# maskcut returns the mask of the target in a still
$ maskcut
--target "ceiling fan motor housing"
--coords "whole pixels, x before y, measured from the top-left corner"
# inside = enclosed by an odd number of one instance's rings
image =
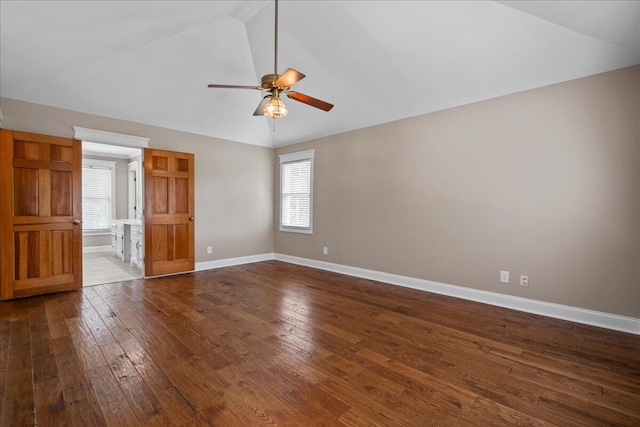
[[[276,82],[280,76],[277,74],[268,74],[261,77],[261,87],[266,90],[273,88],[277,86]]]

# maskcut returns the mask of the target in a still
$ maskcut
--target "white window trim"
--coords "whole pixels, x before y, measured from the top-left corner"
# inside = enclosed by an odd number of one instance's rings
[[[82,167],[95,167],[108,168],[112,170],[111,177],[111,216],[112,220],[116,218],[116,161],[111,161],[92,159],[88,159],[82,158]],[[83,230],[83,236],[89,236],[106,235],[111,234],[110,229],[92,230]]]
[[[307,234],[313,234],[313,212],[314,208],[313,204],[314,194],[314,157],[315,149],[279,155],[280,172],[279,205],[279,230],[285,232],[289,232]],[[292,163],[306,160],[310,160],[310,203],[309,228],[297,227],[283,226],[282,221],[282,182],[283,178],[282,173],[282,165],[288,163]]]

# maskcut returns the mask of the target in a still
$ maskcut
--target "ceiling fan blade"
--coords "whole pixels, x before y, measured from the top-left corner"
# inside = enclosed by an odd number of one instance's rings
[[[262,90],[262,87],[256,86],[250,86],[230,85],[209,84],[208,87],[211,88],[219,88],[240,89],[249,89]]]
[[[279,87],[289,87],[296,83],[305,77],[305,75],[293,69],[289,68],[277,79],[276,84]]]
[[[322,110],[327,111],[331,110],[334,105],[326,102],[309,96],[298,92],[291,92],[291,91],[286,93],[288,97],[295,100],[306,104]]]
[[[264,116],[263,109],[266,104],[270,101],[271,95],[266,95],[268,96],[265,96],[256,109],[253,114],[253,116]]]

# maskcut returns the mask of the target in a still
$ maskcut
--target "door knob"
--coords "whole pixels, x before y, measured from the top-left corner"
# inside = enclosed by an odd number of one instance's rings
[[[73,221],[73,224],[78,225],[82,222],[81,221],[77,219]]]
[[[189,220],[192,221],[195,219],[192,215],[190,218],[189,216]]]

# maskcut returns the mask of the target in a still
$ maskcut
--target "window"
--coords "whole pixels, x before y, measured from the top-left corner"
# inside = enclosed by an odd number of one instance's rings
[[[115,218],[115,171],[116,163],[111,161],[107,161],[87,159],[83,159],[82,178],[82,199],[83,221],[83,233],[88,234],[96,234],[109,232],[111,220]]]
[[[280,155],[280,231],[286,231],[312,234],[313,202],[313,172],[314,150]]]

